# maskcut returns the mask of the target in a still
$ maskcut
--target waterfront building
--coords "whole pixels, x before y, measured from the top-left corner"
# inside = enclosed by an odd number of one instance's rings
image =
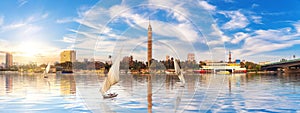
[[[92,58],[91,57],[90,62],[95,62],[95,60],[96,59]]]
[[[187,60],[190,62],[195,61],[195,54],[193,53],[188,53]]]
[[[199,69],[201,70],[196,70],[193,72],[204,73],[216,73],[221,72],[236,73],[245,73],[247,72],[246,68],[241,68],[240,64],[233,63],[217,62],[206,62],[206,65],[202,66],[203,67]]]
[[[60,63],[69,62],[75,62],[76,60],[76,54],[75,50],[64,50],[64,51],[60,53]]]
[[[152,58],[152,28],[150,23],[150,19],[149,18],[148,32],[148,55],[147,59],[148,63],[148,67],[150,67]]]
[[[168,55],[166,55],[166,61],[170,60],[170,56]]]
[[[236,73],[246,73],[247,71],[247,69],[243,67],[242,68],[240,64],[241,60],[240,59],[236,59],[235,62],[232,62],[231,59],[231,53],[229,50],[229,56],[227,64],[226,62],[221,62],[223,61],[219,62],[207,61],[204,63],[207,65],[203,65],[199,70],[195,70],[194,72],[205,73],[219,73],[223,74]]]
[[[270,61],[266,61],[265,62],[261,62],[257,63],[260,65],[264,65],[272,63]]]
[[[130,63],[128,62],[130,62],[132,57],[126,56],[124,57],[123,58],[122,62]]]
[[[88,58],[84,58],[83,62],[86,63],[88,62]]]
[[[5,67],[8,68],[12,66],[13,64],[13,58],[12,53],[7,52],[6,55],[6,62]]]

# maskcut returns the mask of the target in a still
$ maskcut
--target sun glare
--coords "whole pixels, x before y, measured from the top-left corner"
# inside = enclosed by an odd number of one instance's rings
[[[39,64],[42,63],[47,63],[57,61],[58,57],[57,59],[59,53],[55,51],[59,51],[58,49],[51,46],[46,43],[42,42],[32,41],[26,41],[19,43],[17,47],[16,45],[15,47],[12,51],[14,55],[15,62],[22,63],[27,63],[34,62]]]
[[[25,43],[21,43],[18,49],[19,52],[23,55],[29,57],[33,57],[41,52],[42,52],[41,47],[39,45],[41,44],[34,42],[23,42]]]

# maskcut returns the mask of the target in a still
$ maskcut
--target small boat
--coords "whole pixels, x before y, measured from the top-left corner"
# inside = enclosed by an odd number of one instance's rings
[[[111,68],[110,68],[106,78],[105,79],[101,89],[100,90],[101,94],[102,93],[103,98],[112,98],[117,96],[119,94],[113,93],[108,93],[107,95],[107,92],[111,87],[112,86],[116,84],[117,82],[118,84],[119,78],[120,70],[119,72],[120,64],[120,56],[119,54],[115,61],[112,65]]]
[[[176,74],[174,69],[168,69],[164,71],[166,72],[165,73],[169,75],[173,75]]]
[[[62,72],[64,74],[73,73],[72,69],[63,69]]]
[[[180,78],[181,85],[179,86],[184,87],[185,84],[185,80],[182,72],[180,68],[178,63],[176,63],[178,62],[174,60],[174,64],[175,72],[178,76],[179,80]]]
[[[44,78],[48,78],[48,77],[47,73],[48,75],[50,68],[50,63],[48,63],[46,68],[44,72]]]

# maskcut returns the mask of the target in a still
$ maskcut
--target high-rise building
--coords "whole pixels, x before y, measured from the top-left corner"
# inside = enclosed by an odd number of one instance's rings
[[[123,62],[129,63],[131,59],[131,57],[127,56],[123,57],[122,63]]]
[[[166,55],[166,60],[167,62],[170,58],[170,56],[168,55]]]
[[[5,67],[8,68],[12,66],[13,64],[13,58],[12,53],[8,53],[7,51],[6,56],[6,63]]]
[[[75,62],[76,60],[76,54],[75,50],[64,50],[64,51],[60,53],[60,63],[69,62]]]
[[[86,58],[84,58],[83,62],[87,63],[88,61],[88,59]]]
[[[188,53],[187,60],[190,61],[194,61],[195,59],[195,54],[193,53]]]
[[[148,63],[148,67],[150,67],[150,65],[152,58],[152,28],[150,23],[150,19],[149,18],[148,32],[148,59],[147,57]]]
[[[229,59],[228,63],[231,63],[231,51],[229,51]]]

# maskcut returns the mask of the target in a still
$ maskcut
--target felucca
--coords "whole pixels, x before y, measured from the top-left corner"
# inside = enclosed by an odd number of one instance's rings
[[[182,72],[179,66],[179,65],[175,59],[174,61],[174,66],[176,75],[177,73],[179,80],[180,78],[181,85],[179,86],[184,87],[185,83],[185,80]]]
[[[120,55],[118,55],[115,61],[112,65],[110,69],[109,70],[107,77],[105,79],[101,89],[100,90],[101,94],[102,93],[103,98],[112,98],[117,96],[119,94],[113,93],[107,93],[107,92],[111,87],[112,86],[116,84],[117,82],[118,84],[119,78],[119,74],[120,74],[119,70],[120,66]]]

